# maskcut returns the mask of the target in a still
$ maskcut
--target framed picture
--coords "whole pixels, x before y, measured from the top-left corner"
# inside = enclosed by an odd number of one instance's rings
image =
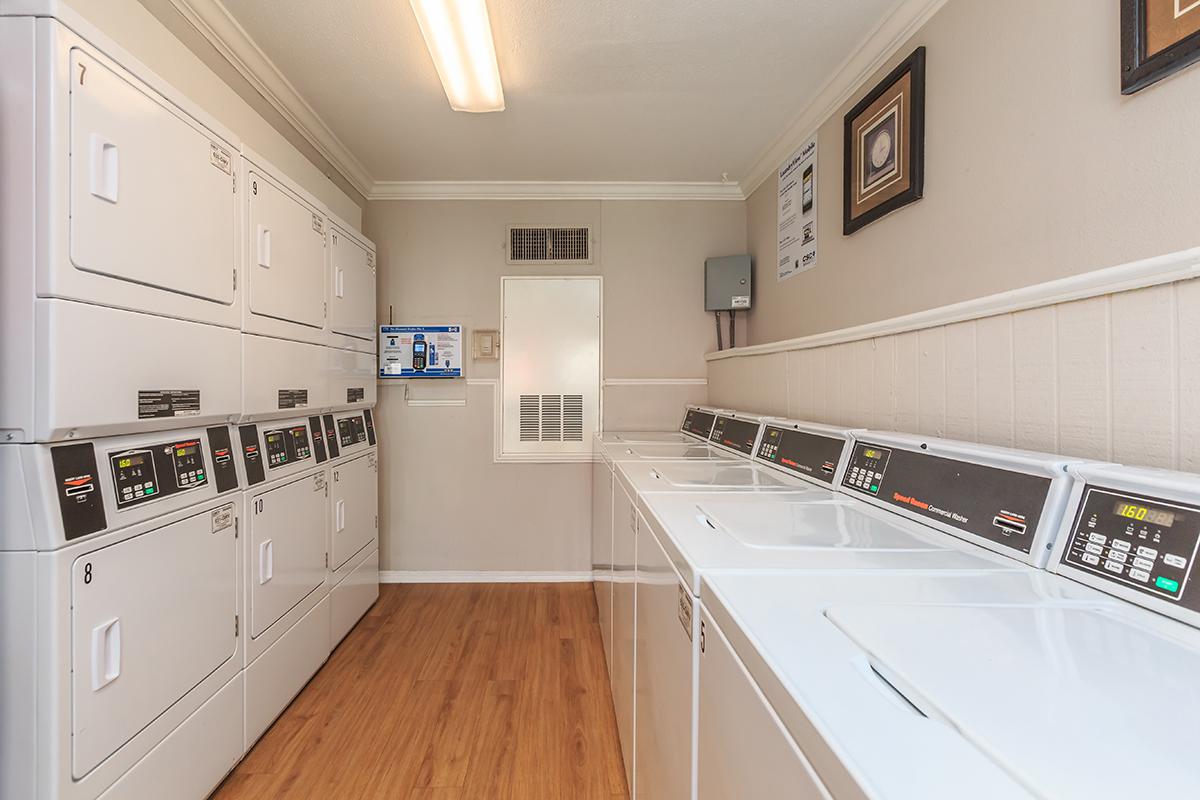
[[[1200,59],[1200,0],[1121,0],[1122,62],[1122,94],[1132,94]]]
[[[844,235],[849,235],[885,215],[922,197],[924,164],[925,48],[921,46],[887,76],[844,117]]]

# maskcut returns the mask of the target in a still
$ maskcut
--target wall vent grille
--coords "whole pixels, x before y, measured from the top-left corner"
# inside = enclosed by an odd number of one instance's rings
[[[584,410],[583,395],[577,394],[566,395],[556,394],[533,395],[521,394],[519,401],[520,410],[519,439],[523,442],[583,442]]]
[[[586,227],[509,227],[508,264],[567,263],[590,264],[592,260],[590,246],[591,240],[590,229]]]

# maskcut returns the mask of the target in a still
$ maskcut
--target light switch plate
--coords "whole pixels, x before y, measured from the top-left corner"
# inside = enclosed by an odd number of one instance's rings
[[[475,360],[499,360],[500,335],[498,330],[474,330],[473,335],[473,356]]]

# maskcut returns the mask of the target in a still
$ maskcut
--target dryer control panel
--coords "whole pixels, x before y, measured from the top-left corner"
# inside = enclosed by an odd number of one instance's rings
[[[722,415],[717,417],[713,425],[709,441],[747,455],[753,455],[761,423]]]
[[[203,450],[200,439],[187,439],[138,448],[109,452],[108,455],[118,510],[172,494],[206,485],[208,481]]]
[[[715,414],[698,409],[688,409],[681,424],[680,431],[705,439],[709,438],[715,419]]]
[[[838,465],[847,442],[844,438],[825,436],[801,430],[768,425],[765,429],[757,451],[757,458],[762,461],[779,466],[795,474],[829,484],[833,483]]]
[[[1088,485],[1072,527],[1070,540],[1062,552],[1061,561],[1113,583],[1134,589],[1141,593],[1168,600],[1190,610],[1200,611],[1200,593],[1187,594],[1189,580],[1200,542],[1200,508],[1194,506],[1115,489]]]
[[[312,456],[307,424],[299,424],[288,427],[264,431],[263,436],[267,469],[273,469],[308,459]]]
[[[1025,554],[1030,553],[1053,484],[1049,477],[943,455],[860,441],[855,444],[840,487],[854,494],[860,494],[916,517],[930,520]]]
[[[357,414],[347,417],[339,418],[337,422],[340,445],[343,448],[367,441],[366,427],[361,414]]]

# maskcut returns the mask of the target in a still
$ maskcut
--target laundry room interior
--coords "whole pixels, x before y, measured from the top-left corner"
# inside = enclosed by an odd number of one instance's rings
[[[0,0],[0,800],[355,798],[742,800],[1110,799],[1200,796],[1200,587],[1189,583],[1200,545],[1200,64],[1200,3],[1189,0],[590,0],[293,0]]]

